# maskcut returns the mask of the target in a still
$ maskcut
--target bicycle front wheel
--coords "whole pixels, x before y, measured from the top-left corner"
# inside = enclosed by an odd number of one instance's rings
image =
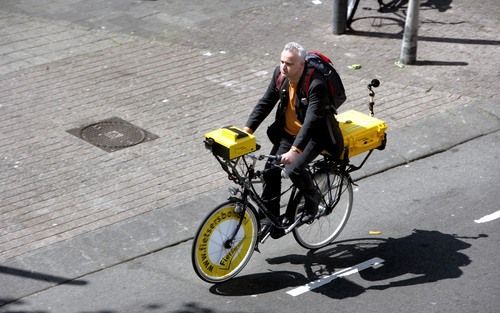
[[[349,29],[352,22],[360,0],[348,0],[347,3],[347,9],[346,24]]]
[[[192,250],[192,264],[197,275],[203,280],[212,283],[222,282],[230,279],[240,272],[248,262],[254,250],[257,241],[258,223],[254,211],[249,208],[244,208],[241,202],[233,200],[222,204],[209,213],[205,219],[199,227],[194,239]],[[245,210],[243,219],[240,225],[240,214],[241,210]]]
[[[309,249],[317,249],[325,246],[334,240],[340,234],[347,222],[352,209],[353,193],[351,181],[348,177],[334,171],[329,170],[327,171],[320,171],[314,174],[314,178],[322,195],[322,199],[319,205],[319,212],[320,216],[311,223],[307,223],[298,227],[293,230],[293,234],[296,241],[303,247]],[[296,209],[296,216],[301,212],[302,206],[298,205]]]

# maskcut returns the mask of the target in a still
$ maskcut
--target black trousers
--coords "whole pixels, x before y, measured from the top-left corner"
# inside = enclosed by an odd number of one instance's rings
[[[314,160],[319,154],[323,150],[323,146],[314,140],[311,140],[307,145],[304,150],[292,164],[286,165],[284,170],[293,183],[303,194],[305,198],[305,210],[314,210],[318,205],[321,197],[319,192],[315,186],[312,177],[305,169],[308,163]],[[281,175],[281,168],[277,167],[270,161],[266,165],[266,170],[263,177],[264,179],[262,198],[273,215],[280,216]],[[270,153],[273,155],[280,155],[289,151],[294,141],[294,137],[290,135],[284,135],[281,139],[279,143],[274,145]]]

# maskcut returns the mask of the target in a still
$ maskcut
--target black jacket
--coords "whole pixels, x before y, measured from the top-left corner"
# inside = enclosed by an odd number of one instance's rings
[[[296,107],[297,119],[303,124],[294,141],[293,145],[302,150],[304,149],[308,142],[313,139],[324,145],[324,148],[333,155],[338,155],[343,147],[343,142],[341,133],[337,122],[334,117],[333,113],[327,111],[329,101],[326,85],[320,74],[315,71],[310,79],[309,90],[305,91],[304,81],[309,70],[306,63],[303,74],[298,83],[296,102]],[[280,72],[279,66],[274,71],[271,81],[266,91],[253,110],[248,119],[246,126],[255,131],[262,122],[270,113],[278,102],[279,104],[276,113],[276,118],[273,124],[269,128],[267,133],[271,141],[275,144],[279,143],[279,139],[284,135],[285,112],[289,99],[288,90],[289,84],[288,79],[283,80],[282,86],[276,86]]]

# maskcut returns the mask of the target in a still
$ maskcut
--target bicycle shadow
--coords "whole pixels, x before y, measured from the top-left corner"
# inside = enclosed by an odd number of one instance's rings
[[[308,281],[307,277],[297,272],[285,271],[275,271],[271,272],[238,276],[226,282],[215,284],[210,288],[210,292],[217,295],[226,296],[248,296],[267,293],[288,288],[302,285],[307,283]]]
[[[407,7],[409,0],[394,0],[392,1],[379,1],[379,12],[387,13],[394,12],[398,11]],[[420,6],[421,8],[438,10],[440,12],[445,12],[452,8],[451,4],[454,0],[428,0],[424,1],[421,1]]]
[[[384,266],[377,269],[370,268],[360,272],[359,276],[366,281],[375,283],[368,287],[361,286],[351,281],[348,277],[335,280],[313,291],[336,299],[340,299],[357,296],[370,289],[383,290],[390,288],[429,283],[441,280],[457,278],[463,274],[461,267],[469,265],[471,261],[468,256],[460,251],[468,248],[472,245],[459,239],[477,239],[488,235],[480,235],[476,237],[462,237],[451,234],[445,234],[438,231],[415,230],[407,237],[382,239],[365,238],[343,241],[316,251],[310,251],[304,255],[295,254],[268,259],[269,264],[299,264],[304,266],[305,275],[291,272],[277,272],[257,274],[238,277],[228,282],[213,286],[211,291],[216,294],[233,296],[258,294],[303,285],[317,279],[363,262],[374,257],[378,257],[384,259]]]

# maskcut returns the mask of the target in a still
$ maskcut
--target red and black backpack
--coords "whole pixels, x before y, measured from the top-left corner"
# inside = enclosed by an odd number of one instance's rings
[[[305,61],[310,66],[307,66],[307,70],[302,87],[302,91],[307,95],[314,72],[319,72],[323,78],[327,86],[330,103],[330,109],[335,113],[340,106],[345,102],[346,98],[345,90],[342,81],[340,77],[334,68],[332,61],[322,53],[318,51],[309,51],[306,55]],[[277,88],[281,88],[285,78],[280,71],[276,79],[276,84]]]

